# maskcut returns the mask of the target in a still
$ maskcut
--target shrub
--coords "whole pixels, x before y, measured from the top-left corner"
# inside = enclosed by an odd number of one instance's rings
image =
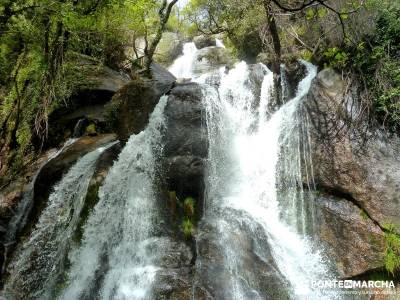
[[[388,272],[393,276],[400,271],[400,237],[395,231],[395,225],[389,224],[384,226],[386,230],[385,235],[386,244],[384,260],[385,260],[385,267]]]
[[[184,207],[185,215],[189,217],[192,217],[194,215],[195,211],[195,200],[191,197],[187,197],[184,201]]]
[[[184,235],[185,238],[188,239],[192,237],[194,233],[194,226],[190,219],[184,219],[182,223],[182,231]]]

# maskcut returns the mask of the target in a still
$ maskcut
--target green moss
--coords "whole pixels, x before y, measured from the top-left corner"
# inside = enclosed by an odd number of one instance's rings
[[[110,132],[115,132],[117,128],[118,124],[119,113],[121,104],[121,102],[122,101],[113,99],[113,101],[110,101],[105,107],[106,130]]]

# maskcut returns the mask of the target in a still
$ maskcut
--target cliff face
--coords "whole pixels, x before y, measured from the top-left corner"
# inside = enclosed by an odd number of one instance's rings
[[[343,278],[359,275],[372,269],[382,268],[384,264],[385,240],[383,231],[390,224],[398,233],[400,229],[400,160],[398,154],[400,150],[400,139],[383,131],[368,120],[363,110],[356,86],[346,84],[339,75],[329,68],[319,73],[311,88],[306,104],[311,125],[312,153],[315,182],[320,195],[318,202],[320,222],[319,227],[321,238],[327,245],[328,250],[335,259],[339,273]]]

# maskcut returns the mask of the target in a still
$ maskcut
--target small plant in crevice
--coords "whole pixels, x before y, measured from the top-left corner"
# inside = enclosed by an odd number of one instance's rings
[[[195,229],[193,224],[191,220],[187,218],[182,221],[182,223],[181,227],[184,237],[187,239],[189,239],[193,237]]]
[[[195,213],[195,200],[191,197],[186,197],[184,201],[184,211],[186,216],[189,217],[193,217]]]
[[[386,243],[384,259],[386,269],[392,276],[396,276],[400,271],[400,236],[395,231],[395,226],[392,224],[387,224],[382,227],[385,229],[385,239]]]

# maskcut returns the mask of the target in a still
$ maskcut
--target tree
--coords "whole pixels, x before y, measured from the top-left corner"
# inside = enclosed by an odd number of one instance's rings
[[[168,21],[173,7],[177,2],[179,0],[172,0],[169,4],[167,0],[163,0],[161,7],[158,13],[159,17],[159,23],[156,31],[155,36],[152,40],[149,46],[148,38],[146,35],[146,45],[144,50],[145,56],[145,60],[144,65],[146,73],[150,75],[150,68],[153,61],[153,57],[157,47],[162,37],[163,32],[165,31],[166,25]]]

